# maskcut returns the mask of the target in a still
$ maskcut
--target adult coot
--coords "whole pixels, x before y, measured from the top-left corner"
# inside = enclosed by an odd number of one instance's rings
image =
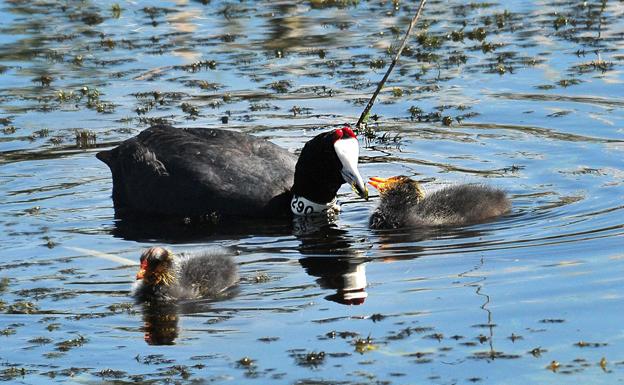
[[[481,222],[501,215],[511,210],[511,202],[502,190],[479,184],[464,184],[445,187],[426,196],[421,186],[415,181],[405,176],[397,176],[386,179],[374,177],[368,182],[380,192],[381,202],[370,218],[369,226],[374,229],[383,229],[409,227],[420,227],[462,225]]]
[[[152,247],[142,253],[140,260],[140,269],[136,276],[137,280],[133,288],[133,295],[138,301],[163,302],[169,302],[186,299],[193,299],[216,296],[237,283],[238,279],[237,267],[233,260],[232,256],[225,252],[214,250],[203,250],[199,252],[174,254],[170,251],[162,247]]]
[[[358,141],[352,130],[347,127],[319,134],[304,145],[298,160],[286,150],[264,139],[232,131],[203,128],[177,128],[167,125],[154,125],[110,150],[99,152],[96,156],[110,167],[113,180],[113,200],[117,216],[142,216],[149,215],[179,217],[285,217],[293,215],[308,215],[335,208],[335,198],[337,191],[343,183],[350,183],[360,196],[368,199],[368,191],[357,168],[359,151]]]

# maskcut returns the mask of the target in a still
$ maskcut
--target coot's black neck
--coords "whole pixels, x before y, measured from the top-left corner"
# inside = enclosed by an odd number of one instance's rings
[[[295,195],[303,197],[314,202],[324,204],[332,201],[335,197],[344,180],[341,174],[342,165],[334,149],[334,137],[332,132],[327,132],[316,136],[316,137],[307,142],[302,150],[296,165],[294,181],[291,191]]]

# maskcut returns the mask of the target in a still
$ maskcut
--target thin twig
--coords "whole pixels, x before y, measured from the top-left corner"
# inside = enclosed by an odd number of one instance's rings
[[[408,28],[401,44],[396,54],[384,76],[377,86],[377,88],[368,103],[361,115],[355,127],[359,129],[362,123],[366,117],[373,105],[377,97],[384,85],[391,72],[398,61],[403,50],[407,42],[408,38],[420,15],[425,4],[426,0],[421,0],[416,13],[413,18]]]

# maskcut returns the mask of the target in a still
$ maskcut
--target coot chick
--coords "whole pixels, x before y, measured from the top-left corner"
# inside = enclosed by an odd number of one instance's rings
[[[174,254],[170,251],[162,247],[151,247],[142,253],[140,260],[140,269],[136,276],[137,280],[133,287],[133,296],[140,302],[152,301],[159,302],[170,302],[178,300],[203,298],[216,296],[237,283],[238,279],[237,267],[231,255],[217,250],[203,250],[199,252]]]
[[[461,225],[479,223],[506,213],[511,210],[511,203],[503,190],[479,184],[464,184],[448,186],[434,192],[426,196],[421,186],[415,181],[405,176],[396,176],[387,179],[374,177],[370,179],[370,184],[380,192],[381,201],[378,207],[370,217],[369,226],[374,229],[386,229],[408,227],[421,227]]]
[[[177,128],[167,125],[154,125],[110,150],[99,152],[96,156],[111,168],[113,183],[113,200],[117,217],[148,217],[152,216],[190,218],[204,217],[214,220],[224,217],[270,218],[315,214],[336,208],[335,199],[337,191],[343,183],[349,183],[360,196],[368,199],[368,191],[357,168],[359,151],[358,141],[352,130],[346,127],[319,134],[305,144],[298,159],[286,150],[264,139],[233,131],[203,128]]]

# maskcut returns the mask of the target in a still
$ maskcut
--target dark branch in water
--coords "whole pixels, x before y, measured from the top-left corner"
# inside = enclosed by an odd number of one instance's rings
[[[421,0],[416,13],[412,19],[400,46],[395,56],[382,79],[379,83],[376,89],[361,115],[355,127],[359,129],[368,114],[374,103],[379,93],[383,87],[386,81],[394,67],[398,61],[403,50],[407,42],[409,36],[412,30],[421,14],[423,8],[425,4],[426,0]]]

